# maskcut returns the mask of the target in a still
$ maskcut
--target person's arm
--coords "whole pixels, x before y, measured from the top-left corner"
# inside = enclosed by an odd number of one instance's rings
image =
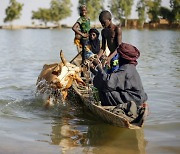
[[[80,26],[78,22],[77,22],[73,25],[72,29],[75,33],[80,35],[84,37],[88,37],[88,34],[84,33],[82,33],[79,29]]]
[[[95,76],[93,80],[93,85],[97,88],[103,90],[116,91],[118,89],[124,90],[125,81],[126,75],[126,71],[122,70],[118,72],[114,73],[108,74],[100,67],[98,65],[97,69],[98,71]]]
[[[108,56],[106,62],[107,60],[106,64],[110,66],[110,62],[113,57],[117,54],[117,47],[116,50]]]

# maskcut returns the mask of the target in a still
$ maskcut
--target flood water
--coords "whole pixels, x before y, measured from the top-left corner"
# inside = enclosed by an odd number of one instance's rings
[[[66,58],[69,60],[75,56],[77,52],[73,42],[74,34],[71,29],[64,29],[60,30],[0,30],[0,125],[0,154],[59,154],[63,153],[94,154],[117,154],[121,153],[132,154],[139,154],[164,153],[169,154],[176,153],[180,153],[180,54],[180,31],[168,30],[123,30],[123,41],[134,45],[142,52],[138,62],[137,68],[142,80],[145,90],[148,95],[148,101],[150,108],[150,114],[146,120],[143,128],[139,130],[131,130],[112,126],[103,122],[95,115],[85,108],[81,106],[75,98],[71,97],[72,99],[67,101],[66,105],[61,105],[48,109],[43,108],[43,98],[35,96],[37,78],[44,64],[59,62],[59,51],[62,49]]]

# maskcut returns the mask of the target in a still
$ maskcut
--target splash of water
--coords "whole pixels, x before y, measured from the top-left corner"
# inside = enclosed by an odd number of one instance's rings
[[[61,92],[61,90],[60,89],[56,89],[52,88],[50,84],[45,80],[44,79],[40,81],[39,81],[36,86],[36,91],[35,95],[38,96],[42,97],[45,102],[48,100],[51,107],[52,106],[55,104],[63,103],[63,105],[65,105]]]

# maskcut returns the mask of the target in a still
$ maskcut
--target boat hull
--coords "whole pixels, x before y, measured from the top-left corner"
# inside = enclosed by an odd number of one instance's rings
[[[146,108],[142,116],[141,122],[136,124],[137,123],[131,124],[129,121],[126,117],[122,115],[122,116],[116,114],[109,111],[108,108],[114,108],[117,106],[102,106],[97,104],[99,103],[95,101],[92,96],[91,91],[89,91],[87,87],[83,89],[78,87],[78,85],[74,83],[72,86],[73,91],[79,96],[82,102],[94,115],[98,115],[102,120],[110,124],[120,127],[132,129],[138,129],[142,128],[143,124],[144,124],[144,120],[147,114],[147,110]]]

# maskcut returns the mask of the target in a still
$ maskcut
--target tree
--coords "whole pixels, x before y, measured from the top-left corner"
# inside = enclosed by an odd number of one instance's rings
[[[42,23],[43,21],[46,26],[47,24],[47,22],[53,22],[59,26],[60,26],[59,21],[71,15],[71,8],[70,10],[71,5],[71,1],[69,0],[51,0],[50,4],[50,8],[47,9],[43,8],[39,8],[38,11],[32,11],[32,17],[30,18],[35,19],[42,21]]]
[[[174,19],[173,14],[171,10],[165,7],[161,7],[160,10],[160,15],[163,19],[167,19],[170,23],[172,23]]]
[[[71,15],[71,9],[70,9],[72,5],[70,0],[60,0],[62,1],[56,0],[52,0],[50,4],[51,20],[51,21],[57,23],[55,24],[59,25],[59,21]]]
[[[146,14],[146,0],[139,0],[136,7],[136,11],[138,12],[139,21],[141,28],[143,28],[145,20],[146,20],[146,16],[145,18]]]
[[[173,20],[175,22],[179,23],[180,21],[180,0],[170,0],[170,7],[172,8]]]
[[[157,0],[151,1],[153,0],[148,0],[147,2],[148,10],[148,14],[149,18],[151,21],[152,22],[157,22],[159,19],[159,17],[158,17],[160,14],[161,0]]]
[[[83,5],[82,4],[86,5],[88,12],[88,14],[91,20],[94,21],[98,19],[99,15],[99,14],[101,11],[103,7],[103,0],[79,0],[79,5]]]
[[[112,13],[116,20],[120,20],[122,21],[125,17],[125,28],[127,25],[127,20],[130,15],[131,15],[131,11],[133,3],[133,0],[111,0],[110,3],[110,9]]]
[[[38,11],[32,11],[32,17],[30,18],[34,19],[39,20],[43,22],[44,22],[45,26],[47,26],[47,21],[48,23],[51,19],[50,10],[48,9],[43,8],[39,8]]]
[[[4,19],[5,24],[7,22],[11,22],[11,23],[15,20],[20,18],[22,9],[24,4],[22,4],[15,1],[17,0],[10,0],[9,6],[7,7],[5,11],[6,15],[6,17]]]

